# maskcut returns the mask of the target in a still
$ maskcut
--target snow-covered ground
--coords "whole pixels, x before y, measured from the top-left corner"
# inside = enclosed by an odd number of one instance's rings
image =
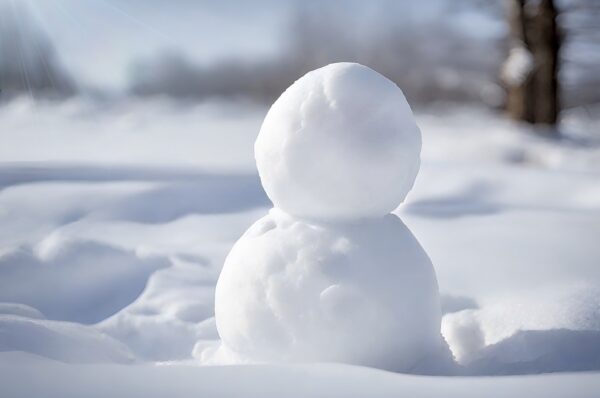
[[[202,366],[202,352],[218,338],[213,317],[215,284],[227,252],[240,235],[271,206],[261,187],[255,168],[252,148],[266,109],[246,104],[183,105],[158,100],[103,106],[79,99],[57,104],[34,103],[20,98],[0,108],[0,352],[0,396],[162,396],[176,390],[183,396],[397,396],[403,394],[413,396],[493,396],[593,396],[600,388],[599,373],[552,374],[485,378],[465,376],[600,370],[600,119],[579,109],[565,115],[562,140],[543,139],[486,110],[460,107],[432,107],[415,115],[423,133],[423,163],[417,180],[405,203],[396,211],[421,243],[435,265],[444,308],[442,331],[460,365],[454,377],[403,375],[344,365],[248,365],[228,367]]]

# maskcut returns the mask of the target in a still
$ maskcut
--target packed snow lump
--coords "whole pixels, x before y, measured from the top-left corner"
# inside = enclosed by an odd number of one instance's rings
[[[268,215],[257,221],[236,243],[227,257],[217,284],[215,306],[216,323],[222,344],[212,356],[222,361],[265,362],[341,362],[409,372],[441,349],[439,293],[434,269],[427,255],[410,231],[397,216],[390,214],[402,201],[412,186],[419,168],[421,138],[410,108],[399,88],[377,72],[356,63],[335,63],[308,73],[286,90],[269,110],[255,145],[255,154],[262,183],[274,206]]]
[[[394,210],[403,200],[412,187],[420,165],[421,136],[409,106],[401,90],[387,78],[362,65],[350,63],[335,63],[308,73],[286,90],[275,102],[269,110],[255,144],[255,157],[262,183],[268,196],[276,206],[295,216],[312,219],[325,220],[382,216]]]

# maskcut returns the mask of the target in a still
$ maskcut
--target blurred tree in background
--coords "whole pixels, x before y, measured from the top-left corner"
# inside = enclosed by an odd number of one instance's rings
[[[194,58],[192,49],[197,43],[219,45],[219,31],[198,29],[198,34],[186,38],[195,45],[172,44],[136,52],[122,65],[123,81],[109,84],[110,76],[97,81],[83,79],[86,63],[101,57],[111,71],[120,63],[118,57],[112,59],[121,45],[109,44],[97,51],[91,33],[75,40],[79,58],[87,60],[77,69],[74,54],[46,30],[38,2],[0,0],[0,99],[8,99],[18,96],[61,99],[74,95],[90,95],[97,97],[116,95],[142,97],[165,96],[186,101],[202,101],[216,98],[249,100],[269,104],[298,77],[309,71],[332,62],[351,61],[362,63],[382,73],[400,86],[413,106],[441,103],[477,104],[500,110],[506,108],[513,118],[530,123],[554,125],[559,121],[561,109],[590,106],[600,103],[600,0],[433,0],[426,2],[396,2],[389,0],[358,1],[327,1],[286,0],[267,30],[281,33],[273,52],[254,57],[242,56],[234,52],[208,59]],[[204,2],[185,2],[172,9],[201,13]],[[255,24],[233,8],[222,16],[250,26]],[[124,31],[140,37],[148,34],[128,19]],[[141,14],[156,7],[158,3],[141,2],[131,9]],[[123,36],[118,38],[124,48],[140,44]],[[97,19],[96,9],[83,7],[89,13],[88,18]],[[240,37],[239,42],[242,47],[255,38]],[[179,26],[170,26],[171,31],[177,31]],[[98,30],[95,35],[108,33]]]
[[[510,9],[508,14],[510,30],[510,47],[509,54],[502,70],[502,77],[507,87],[507,93],[506,106],[509,113],[513,118],[531,123],[537,123],[553,125],[557,123],[560,109],[558,76],[559,64],[559,54],[562,39],[557,22],[558,12],[553,0],[510,0]]]
[[[76,83],[63,68],[52,44],[47,35],[40,29],[30,13],[26,3],[12,2],[0,2],[0,88],[2,92],[0,99],[7,99],[24,93],[34,99],[39,97],[52,98],[65,98],[76,93]]]

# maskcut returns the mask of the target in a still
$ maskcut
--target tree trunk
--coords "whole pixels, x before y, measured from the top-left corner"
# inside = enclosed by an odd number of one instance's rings
[[[558,91],[558,60],[560,45],[560,40],[556,21],[557,13],[553,0],[510,0],[511,4],[509,20],[511,38],[509,55],[503,67],[502,77],[507,87],[507,99],[506,108],[512,118],[530,123],[556,124],[559,112]]]
[[[558,59],[560,43],[556,21],[557,13],[553,0],[541,0],[535,20],[535,30],[532,34],[533,47],[535,48],[534,57],[536,66],[535,77],[535,91],[534,95],[536,100],[535,113],[535,122],[553,125],[557,123],[559,108],[558,83],[557,75],[558,71]]]

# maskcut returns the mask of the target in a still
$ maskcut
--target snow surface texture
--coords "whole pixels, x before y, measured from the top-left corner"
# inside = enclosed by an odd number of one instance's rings
[[[597,398],[600,380],[597,373],[562,374],[534,376],[483,378],[441,377],[427,377],[390,373],[375,369],[337,364],[227,366],[201,367],[178,363],[165,366],[140,365],[135,367],[116,364],[92,364],[84,366],[73,366],[65,363],[43,360],[28,354],[0,353],[0,384],[6,397],[104,398],[109,397],[143,398],[176,396],[183,398],[212,397],[299,398],[314,397],[333,398],[396,397],[495,398],[518,397],[562,398],[575,396],[579,398]]]
[[[216,288],[215,310],[216,324],[224,346],[202,357],[213,362],[247,361],[313,361],[350,363],[401,371],[413,370],[425,359],[441,351],[440,319],[441,313],[437,283],[432,264],[423,249],[398,217],[387,213],[397,207],[411,188],[418,172],[421,138],[411,111],[401,91],[395,84],[367,67],[353,63],[337,63],[309,72],[285,91],[268,112],[255,145],[255,154],[262,183],[275,206],[268,215],[254,224],[235,245],[226,260]]]
[[[391,81],[367,67],[353,63],[335,63],[307,73],[286,90],[273,104],[264,121],[255,145],[256,162],[263,186],[274,205],[295,216],[322,220],[382,216],[394,210],[403,200],[412,187],[418,171],[421,137],[410,108],[401,90]]]
[[[423,132],[422,166],[412,191],[396,214],[413,231],[435,264],[443,310],[443,333],[454,353],[463,352],[464,374],[484,375],[530,374],[518,377],[417,377],[343,365],[199,366],[202,351],[219,343],[213,315],[214,288],[227,253],[249,225],[265,215],[271,206],[256,175],[252,146],[266,110],[241,104],[213,103],[190,106],[161,101],[131,101],[105,106],[77,98],[61,103],[33,103],[24,97],[0,107],[0,236],[2,323],[0,332],[0,395],[9,397],[164,396],[176,392],[181,396],[259,396],[388,397],[392,396],[505,397],[597,397],[599,342],[600,230],[600,109],[575,109],[564,114],[561,140],[545,140],[495,113],[479,108],[438,106],[418,111],[415,116]],[[88,273],[95,264],[100,269],[94,278]],[[544,372],[580,372],[565,374],[538,374]]]

